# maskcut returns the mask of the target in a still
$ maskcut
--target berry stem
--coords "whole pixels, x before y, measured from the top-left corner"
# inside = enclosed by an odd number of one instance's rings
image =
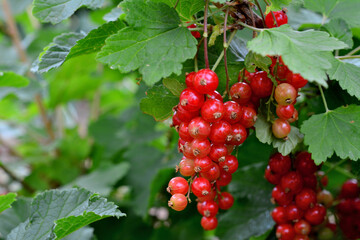
[[[261,14],[262,19],[263,23],[264,27],[265,25],[265,18],[263,12],[259,3],[258,0],[255,0],[255,2]]]
[[[197,50],[196,54],[194,58],[194,67],[196,73],[198,70],[198,55],[200,47],[204,39],[203,37],[202,37],[199,42],[197,46]]]
[[[175,10],[179,2],[179,0],[177,0],[174,6],[174,8]]]
[[[207,18],[208,12],[209,0],[206,0],[205,3],[204,21],[204,31],[203,35],[204,39],[204,52],[205,66],[208,70],[209,66],[208,54],[207,39],[208,35],[207,28]]]
[[[268,6],[270,6],[269,2],[266,0],[264,0],[265,4]]]
[[[342,160],[338,162],[332,166],[326,171],[324,175],[327,175],[333,170],[337,167],[338,167],[347,161],[347,159],[342,159]]]
[[[358,52],[359,50],[360,52],[360,46],[358,46],[358,47],[349,52],[346,56],[350,56]]]
[[[345,59],[356,59],[360,58],[360,55],[350,55],[352,56],[348,55],[350,56],[346,55],[347,56],[339,56],[335,58],[342,60]]]
[[[229,86],[230,79],[228,71],[227,61],[227,57],[226,53],[227,49],[227,41],[226,37],[227,27],[227,23],[229,11],[229,8],[227,8],[224,21],[223,41],[224,49],[223,48],[224,55],[224,61],[226,77],[226,89],[223,95],[224,98],[230,91]]]
[[[271,95],[268,101],[267,103],[266,101],[267,107],[267,121],[270,121],[270,111],[271,113],[270,109],[271,103],[272,103],[275,90],[275,86],[276,87],[274,83]]]
[[[222,51],[219,56],[211,70],[214,71],[215,71],[215,70],[218,66],[222,59],[224,55],[224,51]],[[229,40],[224,47],[225,49],[225,47],[228,48],[231,42],[235,36],[237,31],[235,29],[231,34],[229,38]]]
[[[333,164],[329,162],[324,162],[324,165],[330,168],[334,168],[332,169],[335,170],[340,173],[350,178],[356,178],[354,179],[358,178],[353,174],[347,170],[341,167],[337,166],[336,165],[338,164]]]
[[[262,32],[264,29],[257,28],[246,24],[240,21],[236,23],[238,23],[238,24],[251,30],[258,32]]]
[[[273,12],[274,11],[270,11],[272,15],[274,22],[277,28],[278,27],[279,27],[275,16]]]
[[[325,109],[326,109],[326,113],[330,111],[327,104],[323,90],[320,84],[318,84],[319,89],[321,94]]]
[[[199,22],[200,21],[204,19],[204,17],[199,17],[201,18],[198,18],[195,20],[188,22],[182,24],[182,26],[187,27],[193,24],[198,24]],[[207,15],[207,18],[216,14],[226,9],[227,8],[229,7],[227,6],[225,6]]]

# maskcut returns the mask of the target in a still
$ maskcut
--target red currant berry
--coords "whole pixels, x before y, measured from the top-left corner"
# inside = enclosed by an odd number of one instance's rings
[[[290,192],[286,192],[282,189],[280,185],[278,185],[274,187],[272,191],[272,197],[278,204],[282,206],[286,206],[290,204],[292,202],[293,198],[293,194]]]
[[[204,172],[201,173],[201,176],[207,179],[211,182],[215,181],[216,180],[220,177],[220,168],[218,164],[212,162],[211,165],[210,169],[208,171]]]
[[[181,122],[185,122],[187,123],[191,121],[194,118],[199,116],[199,112],[198,110],[194,111],[190,111],[186,110],[179,104],[178,106],[177,104],[176,110],[178,117],[179,118]]]
[[[202,118],[201,117],[197,117],[193,119],[189,122],[188,129],[189,134],[192,138],[199,139],[205,139],[209,136],[211,128],[210,129],[210,124]]]
[[[219,165],[224,171],[229,173],[232,174],[238,169],[238,161],[236,157],[232,155],[228,155],[225,157],[225,161],[223,161],[219,162]]]
[[[193,139],[193,137],[189,134],[188,127],[189,124],[184,122],[183,121],[180,125],[179,130],[179,134],[180,138],[186,141],[192,141]]]
[[[295,88],[291,85],[287,83],[281,83],[275,88],[275,92],[274,97],[278,104],[283,105],[288,105],[293,104],[296,99],[297,95],[297,92]]]
[[[215,91],[218,86],[219,82],[218,77],[215,72],[209,69],[200,69],[196,74],[193,81],[194,89],[198,92],[202,94],[209,94]]]
[[[290,156],[284,156],[280,153],[276,153],[272,155],[269,160],[269,164],[270,168],[273,173],[282,175],[290,171],[291,167],[291,160]]]
[[[296,195],[295,200],[296,204],[299,208],[303,210],[307,210],[309,208],[313,208],[317,201],[316,193],[313,190],[308,188],[305,188],[301,190],[301,192]]]
[[[214,162],[220,162],[225,160],[225,157],[228,153],[226,145],[222,144],[213,144],[211,147],[210,151],[209,156]]]
[[[266,72],[264,71],[259,71],[261,72],[256,72],[252,78],[250,84],[252,91],[253,94],[261,98],[264,98],[270,96],[272,92],[273,87],[273,83],[272,80],[268,77]]]
[[[328,184],[328,175],[327,177],[323,171],[318,171],[317,174],[320,179],[320,181],[323,187],[326,187]]]
[[[241,119],[242,115],[242,108],[239,104],[234,101],[229,101],[224,104],[224,108],[225,108],[223,120],[227,121],[228,123],[233,124],[237,123]]]
[[[214,200],[217,194],[215,189],[214,191],[213,189],[212,189],[209,194],[208,194],[204,196],[198,197],[197,201],[202,202],[207,201]]]
[[[194,175],[195,173],[195,169],[194,171],[195,165],[194,160],[184,157],[180,162],[178,168],[180,172],[181,175],[185,176],[185,177]]]
[[[286,13],[283,11],[275,11],[273,12],[271,14],[271,12],[266,15],[265,19],[265,23],[268,28],[272,28],[283,25],[288,23],[288,19]],[[274,17],[273,15],[274,13]],[[275,20],[274,19],[275,16]],[[274,21],[276,20],[276,22]]]
[[[293,226],[290,224],[282,224],[278,226],[276,230],[276,237],[281,240],[293,240],[296,234],[295,233]]]
[[[274,174],[271,170],[270,166],[267,166],[266,170],[265,171],[265,177],[267,180],[269,182],[274,185],[278,185],[280,183],[282,175],[278,174]]]
[[[201,38],[201,36],[200,32],[196,31],[191,31],[191,34],[197,39]],[[192,28],[196,28],[196,24],[193,24],[187,27],[187,28],[191,29]]]
[[[232,206],[234,202],[234,198],[230,193],[226,192],[222,192],[220,196],[219,197],[219,208],[225,210],[230,209]]]
[[[195,157],[193,153],[192,142],[184,142],[186,143],[182,145],[182,152],[186,158],[193,159],[195,159]]]
[[[233,151],[235,147],[234,145],[228,144],[226,145],[228,152],[228,154],[231,154]]]
[[[176,127],[180,125],[182,121],[180,119],[178,115],[178,112],[175,111],[172,117],[172,122],[171,127]]]
[[[304,187],[309,188],[315,190],[317,189],[317,179],[315,175],[313,174],[314,175],[309,175],[303,176]]]
[[[243,69],[243,70],[239,72],[238,78],[238,82],[245,82],[243,81],[249,82],[251,78],[252,78],[255,73],[251,73],[245,69]],[[255,71],[256,72],[257,72],[256,68]],[[244,79],[243,77],[244,75]]]
[[[185,195],[177,193],[177,194],[172,195],[172,196],[168,202],[168,206],[177,211],[181,211],[185,209],[187,205],[188,202],[186,197],[185,196]]]
[[[194,111],[199,110],[202,106],[204,102],[204,95],[199,93],[192,89],[188,88],[184,89],[186,90],[183,90],[180,96],[180,104],[182,107],[184,109],[188,111]]]
[[[275,64],[275,66],[271,68],[271,72],[273,76],[274,76],[278,79],[282,80],[286,79],[286,77],[289,71],[288,67],[284,64],[281,58],[281,56],[278,65]]]
[[[305,218],[309,223],[313,225],[317,225],[321,224],[324,220],[326,215],[326,208],[319,204],[318,204],[312,208],[308,209],[305,213]]]
[[[209,171],[212,166],[212,160],[207,156],[200,158],[196,158],[194,162],[195,164],[195,172],[205,172]]]
[[[195,196],[199,197],[204,196],[205,196],[211,192],[211,186],[210,182],[206,179],[202,177],[197,177],[199,178],[195,178],[191,185],[191,190]]]
[[[285,208],[281,206],[277,206],[271,213],[271,215],[276,224],[283,224],[288,222],[287,213]]]
[[[253,108],[249,107],[243,107],[243,113],[239,123],[245,127],[245,128],[249,128],[253,126],[254,126],[255,123],[257,118],[257,114],[255,110]]]
[[[215,217],[218,212],[219,207],[217,203],[215,201],[211,200],[207,201],[201,202],[198,202],[197,207],[198,211],[202,216],[207,217]]]
[[[202,217],[201,222],[201,226],[202,226],[204,230],[213,230],[217,227],[218,223],[218,221],[216,217]]]
[[[352,199],[341,199],[339,204],[337,205],[337,209],[340,214],[344,214],[345,215],[350,214],[354,211],[354,207],[353,203],[354,203]]]
[[[311,229],[311,225],[306,221],[302,219],[300,220],[294,224],[294,229],[296,234],[305,235],[311,234],[310,233]]]
[[[205,140],[194,139],[191,143],[192,152],[193,154],[196,158],[200,158],[204,157],[208,155],[210,151],[211,145],[209,141],[205,139]]]
[[[296,235],[294,239],[295,240],[309,240],[309,237],[306,235]]]
[[[216,91],[215,91],[211,93],[206,95],[207,99],[215,99],[220,101],[223,102],[223,99],[220,93]]]
[[[295,74],[290,71],[289,70],[286,76],[286,82],[290,84],[296,89],[298,89],[304,87],[308,82],[307,80],[303,78],[300,74]]]
[[[327,208],[330,208],[333,204],[334,199],[332,194],[328,191],[324,189],[317,193],[317,202],[323,205]]]
[[[233,145],[238,146],[242,144],[246,139],[248,134],[246,129],[243,125],[239,124],[235,124],[233,125],[232,126],[232,137],[230,142],[229,143]]]
[[[291,118],[290,117],[287,121],[290,123],[292,123],[298,120],[298,112],[295,108],[294,110],[294,113]]]
[[[244,104],[248,102],[251,98],[252,92],[251,87],[248,83],[244,82],[238,82],[240,83],[235,83],[230,89],[230,95],[232,99],[233,100],[240,104]]]
[[[293,192],[291,193],[296,194],[298,193],[302,190],[303,186],[303,180],[300,174],[294,171],[291,171],[282,177],[281,181],[281,185],[282,189],[284,189],[285,192]]]
[[[272,125],[272,129],[273,135],[277,138],[284,138],[288,136],[291,131],[291,127],[289,123],[286,120],[279,118],[277,119],[276,119]]]
[[[220,170],[220,176],[218,180],[217,181],[217,186],[226,186],[230,183],[232,179],[232,175],[231,174],[224,171]]]
[[[191,72],[187,74],[185,80],[185,82],[188,88],[193,88],[193,81],[196,74],[196,72]]]
[[[352,179],[348,180],[343,184],[341,189],[340,196],[343,198],[355,198],[359,196],[360,190],[359,186],[357,185],[359,184],[357,180],[355,179]]]
[[[224,144],[227,140],[231,140],[232,136],[231,134],[232,132],[231,126],[228,122],[224,121],[221,120],[221,121],[214,123],[211,127],[209,138],[213,143],[218,144]]]
[[[173,177],[169,182],[167,189],[168,192],[173,195],[179,193],[185,195],[188,191],[189,188],[188,183],[184,178],[180,177]]]
[[[292,117],[294,113],[295,109],[293,105],[277,105],[276,109],[276,113],[279,118],[286,120],[292,118]]]
[[[317,171],[317,167],[311,157],[311,153],[305,152],[301,152],[296,155],[295,166],[297,171],[301,173],[304,176],[308,175],[312,175]]]
[[[286,214],[288,218],[288,220],[292,221],[296,221],[300,220],[303,216],[304,212],[297,206],[293,204],[286,207]]]
[[[201,109],[201,115],[203,119],[211,123],[216,122],[223,118],[225,111],[224,104],[218,100],[213,99],[210,99],[206,100]]]

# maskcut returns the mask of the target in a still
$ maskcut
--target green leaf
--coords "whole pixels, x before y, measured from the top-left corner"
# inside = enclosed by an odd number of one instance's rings
[[[175,96],[167,89],[162,85],[158,86],[155,86],[151,88],[147,91],[147,97],[142,99],[140,103],[140,107],[143,112],[152,116],[153,116],[156,121],[161,121],[166,119],[170,117],[173,113],[172,108],[178,104],[179,98]]]
[[[270,212],[273,207],[269,199],[271,198],[271,185],[263,179],[266,163],[259,163],[243,167],[233,174],[233,179],[229,187],[228,191],[233,194],[237,202],[235,203],[233,207],[224,213],[219,219],[219,225],[217,229],[217,235],[223,240],[243,240],[248,239],[253,236],[259,236],[265,233],[275,225],[271,218]]]
[[[64,238],[62,239],[65,240],[92,240],[94,235],[94,229],[90,227],[84,227],[72,233]]]
[[[296,73],[301,73],[302,76],[312,82],[316,82],[326,87],[327,85],[326,81],[327,79],[325,71],[331,67],[331,64],[328,59],[331,55],[330,51],[347,47],[347,45],[333,37],[330,37],[328,33],[311,30],[301,32],[292,30],[288,25],[283,25],[278,28],[266,29],[261,31],[261,33],[247,44],[250,50],[263,56],[270,55],[281,55],[284,62],[289,68],[291,70]]]
[[[13,72],[0,72],[0,87],[14,87],[19,88],[27,86],[29,84],[29,80],[26,78]]]
[[[291,0],[270,0],[271,4],[270,9],[274,11],[281,10],[282,8],[283,7],[288,5],[293,1]]]
[[[247,70],[251,72],[255,72],[256,67],[258,67],[265,71],[269,72],[269,67],[271,64],[272,63],[270,58],[266,56],[262,56],[258,54],[251,52],[250,52],[246,55],[245,62],[245,66]]]
[[[127,173],[130,167],[129,163],[124,162],[119,164],[110,166],[103,168],[99,168],[92,172],[86,175],[82,176],[78,178],[74,181],[66,186],[64,187],[71,187],[75,186],[85,188],[93,192],[99,193],[104,196],[108,196],[116,182],[123,178]]]
[[[106,38],[107,38],[112,35],[119,31],[121,29],[125,27],[125,25],[122,21],[118,20],[118,21],[111,22],[104,24],[98,28],[91,31],[90,31],[86,37],[77,41],[75,46],[71,48],[70,53],[67,55],[66,60],[79,55],[92,53],[100,51],[100,49],[104,46]]]
[[[92,9],[101,7],[104,1],[105,0],[35,0],[33,4],[34,6],[33,11],[33,15],[43,22],[50,22],[53,24],[59,23],[64,20],[71,16],[76,10],[83,6],[85,6]]]
[[[278,148],[277,149],[281,154],[286,155],[290,154],[302,140],[303,138],[302,134],[300,133],[298,128],[291,126],[291,131],[286,140],[282,139],[275,138],[272,133],[272,127],[271,123],[266,121],[265,117],[259,114],[255,124],[256,136],[259,140],[259,141],[263,143],[272,144],[274,148]]]
[[[357,0],[304,0],[304,6],[309,9],[318,12],[322,13],[326,18],[335,19],[342,19],[348,23],[352,27],[360,27],[360,13],[358,10],[360,7],[360,2]]]
[[[0,213],[4,211],[6,209],[10,208],[12,203],[16,200],[16,198],[17,194],[15,193],[8,193],[8,194],[0,196]]]
[[[117,209],[117,206],[103,198],[84,189],[68,189],[66,190],[50,190],[37,195],[31,204],[31,212],[28,220],[21,224],[16,228],[12,230],[8,237],[9,240],[32,239],[44,240],[51,239],[60,239],[82,227],[99,220],[109,217],[121,217],[126,215]]]
[[[117,68],[122,72],[129,72],[138,69],[143,76],[144,83],[152,85],[160,80],[161,78],[169,76],[173,73],[178,75],[181,73],[182,65],[181,63],[195,55],[197,42],[188,29],[184,27],[179,27],[180,20],[175,10],[164,3],[156,3],[149,1],[145,2],[142,0],[135,0],[131,1],[124,1],[121,5],[126,14],[126,19],[130,26],[121,30],[107,39],[105,45],[99,53],[97,57],[98,61],[108,64],[112,68]]]
[[[85,33],[76,33],[72,32],[70,33],[65,33],[55,37],[53,41],[50,45],[46,47],[39,57],[38,62],[35,62],[31,70],[34,72],[38,72],[43,73],[48,71],[54,68],[61,66],[64,62],[71,49],[76,43],[79,40],[85,37]]]
[[[360,99],[360,83],[359,79],[360,73],[360,67],[358,67],[352,64],[341,61],[337,59],[333,59],[332,68],[328,69],[328,74],[330,79],[337,80],[342,88],[347,91],[350,95],[354,96]]]
[[[202,0],[157,0],[153,0],[153,2],[161,2],[165,3],[171,7],[174,7],[177,2],[176,12],[177,11],[182,20],[186,20],[190,21],[193,20],[193,15],[200,11],[204,8],[204,1]]]
[[[163,84],[167,89],[171,91],[172,94],[178,97],[179,97],[181,93],[186,87],[186,85],[182,83],[181,83],[175,79],[171,78],[164,78],[163,80]]]
[[[304,122],[301,128],[301,132],[305,134],[304,143],[309,146],[309,150],[312,154],[314,161],[318,164],[325,162],[327,158],[331,157],[334,153],[342,159],[349,158],[352,160],[358,160],[360,157],[360,106],[352,105],[345,107],[341,107],[322,114],[314,115]]]
[[[332,20],[328,23],[324,25],[323,26],[323,27],[326,31],[330,33],[331,36],[336,38],[345,43],[348,45],[348,48],[352,48],[353,46],[352,34],[351,30],[345,21],[344,21],[340,19],[334,19],[336,20]]]
[[[119,20],[117,19],[123,14],[123,10],[119,7],[116,7],[114,8],[108,13],[104,15],[103,19],[108,22],[113,21]]]

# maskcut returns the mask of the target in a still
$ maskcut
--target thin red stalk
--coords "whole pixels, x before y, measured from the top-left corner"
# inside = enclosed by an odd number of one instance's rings
[[[229,85],[230,79],[228,71],[227,60],[227,53],[226,55],[227,47],[227,41],[226,37],[227,25],[228,16],[229,12],[229,8],[227,8],[224,21],[223,39],[224,49],[224,61],[226,77],[226,90],[224,95],[228,94],[230,90],[229,89]]]
[[[265,18],[263,12],[259,3],[258,0],[255,0],[255,2],[261,14],[264,26],[265,26]]]
[[[207,20],[208,12],[209,0],[206,0],[205,3],[204,21],[204,35],[203,33],[204,39],[204,50],[205,66],[208,70],[209,68],[208,51],[207,42],[208,33],[207,26]]]

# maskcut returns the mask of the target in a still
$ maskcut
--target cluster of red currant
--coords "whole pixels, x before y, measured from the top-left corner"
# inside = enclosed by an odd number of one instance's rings
[[[360,189],[358,181],[355,179],[350,179],[343,184],[341,189],[340,196],[340,201],[337,206],[337,210],[339,218],[340,227],[345,236],[349,239],[360,239]]]
[[[265,178],[271,183],[275,185],[272,192],[272,200],[279,205],[272,212],[272,216],[277,225],[276,234],[277,238],[283,240],[304,240],[309,239],[309,234],[316,234],[312,230],[313,227],[324,223],[328,207],[332,206],[333,200],[331,193],[320,188],[327,185],[327,177],[317,173],[318,169],[314,162],[311,158],[311,154],[307,152],[301,152],[296,155],[295,161],[292,163],[291,156],[284,156],[279,153],[276,153],[270,157],[269,164],[265,171]],[[319,187],[317,176],[321,179]]]
[[[256,118],[256,111],[252,108],[241,105],[247,102],[250,98],[244,98],[242,93],[232,101],[223,102],[222,96],[216,91],[219,82],[216,73],[208,69],[203,69],[196,72],[189,73],[186,77],[186,82],[187,88],[181,92],[179,104],[174,108],[173,125],[179,133],[179,150],[184,156],[177,168],[184,177],[189,177],[190,186],[187,180],[181,177],[176,177],[171,180],[167,189],[172,195],[168,205],[178,211],[182,210],[186,207],[189,197],[191,191],[198,199],[198,210],[203,216],[201,222],[201,226],[206,230],[216,229],[217,221],[216,215],[219,209],[229,209],[233,204],[234,200],[231,194],[227,192],[221,192],[221,187],[227,186],[232,181],[232,174],[238,169],[238,161],[236,157],[231,154],[235,146],[242,144],[248,136],[248,129],[254,125]]]

